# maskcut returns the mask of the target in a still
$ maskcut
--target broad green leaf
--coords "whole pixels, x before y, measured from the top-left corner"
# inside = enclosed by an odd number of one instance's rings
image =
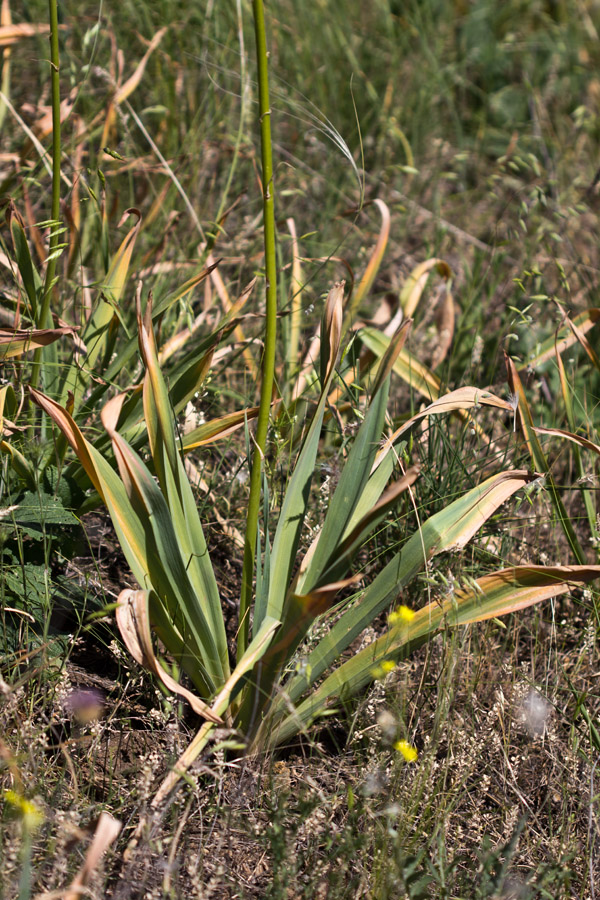
[[[321,676],[376,617],[393,603],[402,589],[407,586],[426,565],[427,561],[437,554],[461,549],[508,498],[532,481],[532,476],[525,471],[516,470],[496,474],[468,492],[428,519],[369,585],[355,604],[345,611],[309,656],[306,668],[309,675],[295,676],[286,687],[286,693],[295,703],[313,682]]]
[[[376,394],[359,429],[340,475],[338,483],[330,500],[326,516],[317,542],[297,589],[303,593],[309,593],[318,584],[320,576],[332,557],[347,530],[358,502],[369,479],[381,437],[387,405],[389,386],[389,378]]]
[[[170,512],[188,575],[210,627],[221,661],[221,678],[227,677],[229,666],[226,634],[218,588],[192,490],[177,445],[172,412],[165,383],[159,367],[152,326],[152,314],[150,300],[144,322],[138,308],[138,323],[143,360],[146,366],[143,395],[145,417],[154,465]]]
[[[331,702],[350,697],[373,680],[378,667],[385,661],[398,661],[444,626],[455,626],[478,622],[515,612],[588,583],[600,576],[600,566],[547,567],[539,566],[521,566],[502,570],[478,579],[473,588],[457,591],[440,603],[435,601],[417,611],[411,621],[400,622],[334,671],[307,700],[302,703],[268,736],[271,747],[283,743],[326,711]]]
[[[218,658],[205,620],[202,626],[202,614],[197,597],[191,587],[163,497],[158,487],[139,459],[117,433],[114,438],[113,443],[122,478],[117,475],[102,455],[86,440],[68,412],[57,403],[36,390],[30,389],[33,401],[43,408],[61,429],[109,511],[125,556],[140,587],[146,590],[152,585],[167,605],[174,624],[187,640],[186,657],[182,662],[200,691],[209,692],[212,679],[208,666],[219,671]],[[184,597],[188,606],[178,606],[177,597]],[[199,633],[203,634],[209,650],[202,651],[203,643]],[[182,630],[182,622],[187,626],[188,632]],[[117,408],[114,404],[109,413]]]
[[[117,432],[111,430],[107,415],[108,403],[103,412],[103,421],[110,434],[121,477],[131,504],[145,532],[147,578],[139,587],[146,588],[152,586],[166,606],[189,648],[189,652],[181,663],[200,690],[202,681],[207,679],[213,689],[220,683],[223,676],[223,661],[219,646],[219,634],[213,632],[207,617],[211,615],[211,604],[205,593],[198,592],[191,583],[189,570],[193,562],[188,550],[189,532],[178,531],[177,526],[183,518],[182,514],[175,520],[159,487],[139,457]]]

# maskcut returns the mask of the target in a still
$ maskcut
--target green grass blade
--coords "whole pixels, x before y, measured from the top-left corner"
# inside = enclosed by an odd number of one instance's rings
[[[505,354],[510,389],[516,399],[522,433],[534,467],[536,471],[545,476],[549,495],[568,543],[579,565],[585,565],[586,559],[570,519],[554,482],[548,461],[538,440],[531,413],[519,375],[513,361]]]
[[[43,327],[43,323],[38,321],[38,305],[42,287],[42,280],[33,263],[27,240],[23,221],[12,201],[8,205],[7,217],[13,243],[17,265],[29,303],[29,315],[32,321],[39,327]]]

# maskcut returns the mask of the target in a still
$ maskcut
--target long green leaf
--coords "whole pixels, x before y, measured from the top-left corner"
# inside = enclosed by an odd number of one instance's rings
[[[508,498],[532,481],[532,476],[525,471],[514,470],[500,473],[489,478],[433,516],[414,534],[367,588],[358,601],[341,615],[337,622],[309,655],[304,675],[294,677],[286,687],[286,693],[294,703],[321,676],[376,617],[393,603],[402,589],[410,583],[432,557],[440,553],[461,549]]]
[[[373,680],[382,662],[399,660],[445,625],[455,626],[478,622],[512,613],[590,582],[600,576],[600,566],[549,567],[535,566],[520,566],[499,571],[479,579],[473,588],[456,592],[441,603],[432,602],[416,612],[411,621],[400,622],[334,671],[309,698],[297,707],[269,736],[269,745],[274,746],[284,742],[325,712],[331,703],[350,697]]]
[[[317,584],[321,575],[346,533],[358,503],[369,479],[381,437],[386,412],[389,389],[389,377],[374,397],[352,445],[351,449],[330,502],[319,538],[308,565],[304,570],[301,585],[298,590],[308,594]]]
[[[211,706],[213,713],[218,716],[224,716],[231,704],[233,695],[238,690],[246,675],[255,669],[271,644],[273,637],[281,623],[266,616],[260,628]],[[205,747],[210,739],[215,726],[213,722],[206,722],[186,749],[160,787],[152,801],[152,808],[159,808]]]
[[[324,412],[327,398],[334,376],[341,335],[341,312],[343,296],[343,282],[333,288],[328,297],[326,309],[326,318],[330,325],[323,328],[323,344],[329,344],[324,359],[325,371],[320,398],[305,440],[295,465],[293,473],[287,486],[274,538],[270,561],[271,573],[267,606],[262,608],[259,597],[255,608],[255,628],[259,628],[264,614],[281,621],[296,556],[301,531],[306,511],[315,464]]]

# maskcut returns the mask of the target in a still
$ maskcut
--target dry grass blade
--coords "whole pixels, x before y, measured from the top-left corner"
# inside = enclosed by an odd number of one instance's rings
[[[98,821],[93,840],[86,854],[84,863],[73,881],[62,895],[63,900],[79,900],[83,895],[88,893],[87,888],[90,879],[105,853],[110,846],[116,839],[122,829],[122,823],[107,812],[102,812]]]
[[[207,258],[207,266],[212,267],[210,270],[210,278],[220,299],[225,313],[235,315],[234,309],[240,308],[246,301],[249,297],[256,283],[254,278],[242,292],[238,301],[234,304],[231,300],[225,284],[218,269],[214,265],[214,260],[211,253]],[[244,347],[243,356],[250,372],[255,380],[258,378],[258,368],[251,352],[247,345],[248,341],[241,326],[237,324],[234,330],[235,337]]]
[[[157,48],[168,29],[167,27],[163,27],[155,34],[150,43],[146,52],[137,66],[134,72],[126,82],[117,91],[114,97],[114,103],[118,105],[124,102],[136,89],[139,85],[143,76],[148,61],[153,52]]]
[[[23,23],[17,24],[6,24],[0,26],[0,47],[9,47],[15,44],[24,38],[33,37],[40,35],[49,34],[51,27],[47,24]]]
[[[464,411],[482,406],[494,407],[506,411],[512,411],[513,408],[509,402],[488,391],[469,386],[465,386],[449,393],[437,399],[423,410],[412,417],[396,430],[386,441],[376,459],[374,469],[378,465],[391,448],[405,432],[409,430],[417,421],[430,415],[440,414],[455,411]]]
[[[538,354],[518,366],[518,370],[522,371],[530,367],[534,368],[556,355],[560,355],[577,342],[578,338],[573,330],[565,332],[564,326],[562,330],[563,336],[556,339],[552,337],[546,340]],[[600,308],[589,308],[574,318],[572,322],[582,335],[586,333],[600,321]]]
[[[61,337],[67,335],[72,337],[76,335],[78,327],[65,326],[52,329],[35,329],[31,330],[11,329],[0,329],[0,359],[7,359],[22,355],[28,351],[50,345]]]
[[[129,651],[138,664],[152,672],[169,690],[187,700],[197,714],[216,724],[223,724],[223,720],[212,712],[209,706],[196,695],[181,685],[164,670],[155,655],[152,644],[148,604],[149,598],[149,591],[125,589],[119,595],[116,613],[116,620],[122,637]]]
[[[323,320],[323,329],[327,337],[327,344],[321,342],[321,357],[327,363],[323,367],[322,375],[324,382],[329,379],[336,364],[341,342],[343,318],[343,300],[345,281],[336,283],[327,296]]]
[[[443,614],[451,625],[479,622],[519,611],[531,606],[578,588],[600,577],[600,566],[517,566],[504,569],[477,579],[474,589],[458,591],[443,603]],[[478,606],[482,608],[481,614],[476,612]]]
[[[436,312],[435,320],[438,333],[438,343],[433,354],[431,361],[431,368],[436,369],[445,360],[452,345],[455,327],[455,321],[454,302],[452,293],[448,286],[442,286],[443,296]]]
[[[542,434],[564,438],[575,443],[581,447],[590,450],[600,456],[600,446],[589,440],[579,435],[577,435],[567,430],[562,429],[539,427],[534,427],[534,431],[538,434]]]

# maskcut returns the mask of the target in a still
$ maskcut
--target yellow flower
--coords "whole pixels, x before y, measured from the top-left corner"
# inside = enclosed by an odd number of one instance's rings
[[[385,660],[378,666],[372,669],[371,672],[372,676],[377,680],[382,680],[391,672],[395,670],[396,664],[391,660]]]
[[[415,612],[405,605],[401,605],[395,610],[390,613],[388,617],[388,623],[391,625],[399,623],[408,623],[413,620],[415,616]]]
[[[406,741],[402,740],[398,740],[393,745],[394,749],[400,752],[404,758],[406,762],[413,762],[418,758],[418,753],[416,749]]]
[[[25,830],[31,832],[37,829],[42,823],[44,819],[44,815],[33,802],[27,799],[13,790],[6,790],[4,795],[6,802],[16,810],[20,814],[23,824]]]

